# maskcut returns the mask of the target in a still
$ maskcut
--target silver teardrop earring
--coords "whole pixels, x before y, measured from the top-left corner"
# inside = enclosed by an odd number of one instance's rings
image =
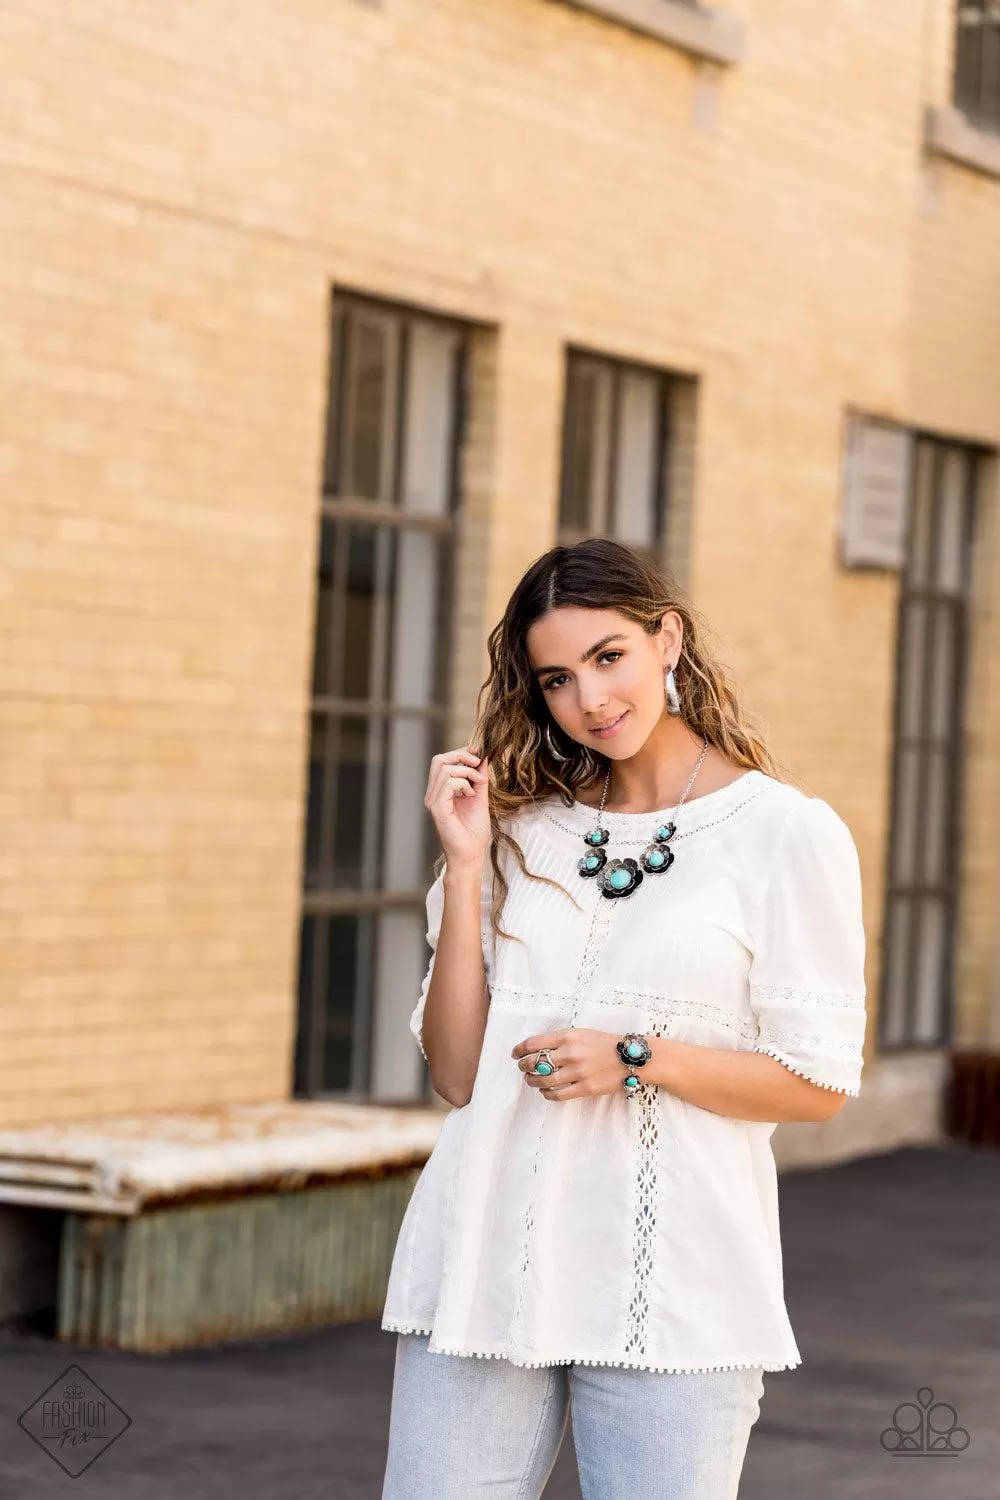
[[[681,704],[675,681],[673,665],[665,674],[664,679],[667,713],[672,716],[679,716],[681,712]]]
[[[543,728],[543,735],[548,749],[554,760],[558,763],[567,763],[572,757],[561,753],[558,749],[552,737],[550,723],[546,722]]]

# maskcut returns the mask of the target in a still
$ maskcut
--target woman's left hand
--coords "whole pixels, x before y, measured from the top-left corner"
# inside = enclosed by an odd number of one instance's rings
[[[567,1028],[528,1037],[514,1047],[511,1055],[524,1075],[524,1081],[531,1087],[539,1089],[545,1097],[554,1101],[624,1092],[623,1081],[628,1071],[615,1050],[621,1034],[578,1028]],[[535,1065],[538,1051],[546,1048],[556,1071],[546,1076],[529,1072]]]

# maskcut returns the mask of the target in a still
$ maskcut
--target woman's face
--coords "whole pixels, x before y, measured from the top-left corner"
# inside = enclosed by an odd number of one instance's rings
[[[544,700],[553,718],[570,738],[612,759],[625,759],[637,752],[663,714],[665,705],[663,673],[679,656],[683,627],[678,613],[668,610],[654,636],[615,610],[560,605],[531,625],[525,637],[529,660]]]

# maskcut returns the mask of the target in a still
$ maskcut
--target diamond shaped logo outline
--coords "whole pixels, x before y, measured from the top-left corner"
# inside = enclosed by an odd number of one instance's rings
[[[132,1418],[82,1367],[74,1362],[67,1366],[55,1380],[39,1394],[17,1418],[17,1424],[30,1439],[71,1478],[77,1478],[93,1465],[132,1425]],[[78,1375],[105,1399],[114,1412],[124,1420],[119,1430],[105,1440],[102,1445],[85,1464],[76,1469],[67,1466],[60,1457],[25,1421],[39,1404],[44,1401],[55,1388],[62,1387]]]

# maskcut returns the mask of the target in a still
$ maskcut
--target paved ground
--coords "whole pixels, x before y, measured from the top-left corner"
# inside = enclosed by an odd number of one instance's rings
[[[783,1174],[781,1204],[788,1304],[805,1363],[797,1370],[768,1376],[759,1420],[751,1436],[740,1500],[1000,1500],[1000,1152],[955,1148],[906,1150],[821,1171]],[[0,1340],[0,1498],[45,1500],[68,1495],[114,1500],[253,1500],[253,1496],[308,1500],[379,1500],[395,1340],[372,1322],[262,1343],[161,1358],[137,1358],[61,1347],[37,1336],[8,1331]],[[73,1481],[16,1426],[16,1418],[74,1358],[130,1413],[134,1424],[89,1470]],[[950,1457],[891,1457],[879,1444],[895,1408],[924,1386],[952,1405],[971,1438],[966,1451]],[[544,1500],[579,1500],[569,1430]]]

